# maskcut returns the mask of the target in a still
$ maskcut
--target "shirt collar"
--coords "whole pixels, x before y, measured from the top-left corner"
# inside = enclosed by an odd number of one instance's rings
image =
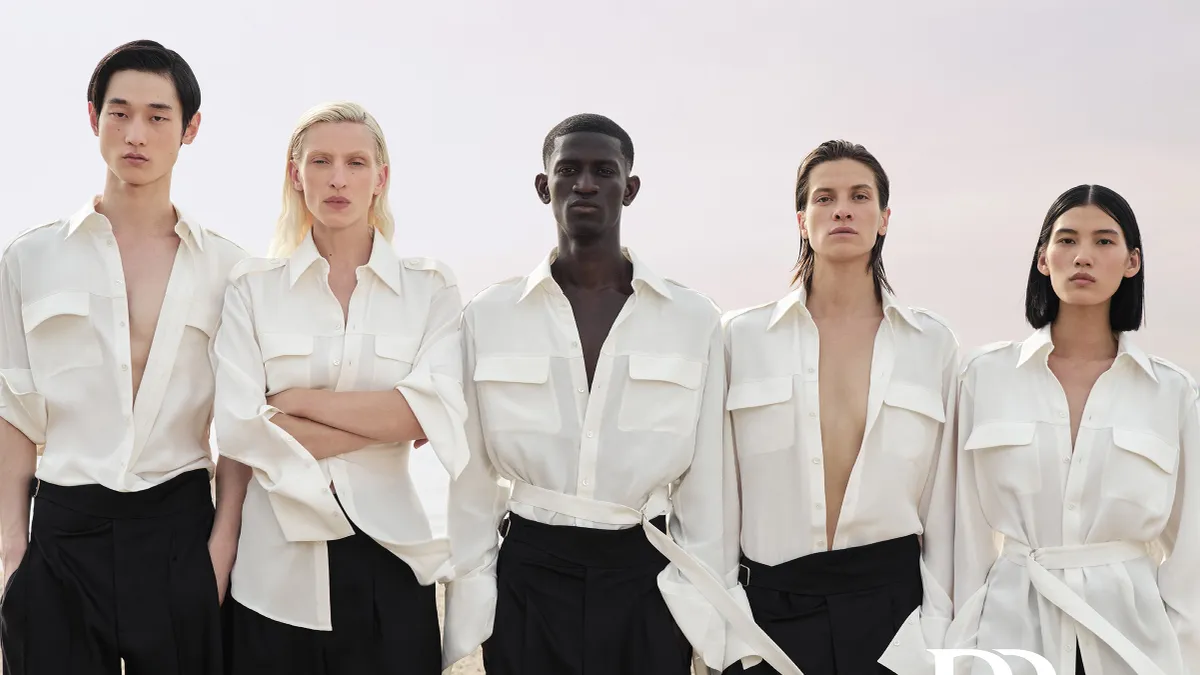
[[[806,289],[802,285],[775,303],[775,307],[768,324],[768,329],[773,328],[787,313],[793,309],[809,315],[806,305],[807,295]],[[897,315],[904,321],[919,331],[923,330],[910,309],[898,302],[894,295],[885,289],[881,289],[882,297],[882,306],[885,319],[890,320]]]
[[[177,235],[189,246],[193,246],[199,251],[203,252],[204,240],[204,233],[197,221],[186,214],[182,209],[173,205],[177,218],[177,222],[174,229]],[[95,196],[69,218],[65,237],[69,238],[85,224],[96,219],[107,220],[105,216],[96,211],[96,207],[100,200],[100,196]]]
[[[667,282],[648,267],[627,247],[623,247],[621,251],[623,256],[633,264],[633,287],[636,294],[641,287],[649,287],[669,301],[673,297]],[[523,291],[517,302],[522,302],[538,287],[552,279],[551,268],[552,263],[557,259],[558,249],[554,248],[526,278]]]
[[[1021,367],[1035,356],[1044,353],[1048,354],[1053,348],[1051,325],[1047,325],[1036,331],[1022,343],[1016,367]],[[1123,357],[1134,361],[1154,382],[1158,381],[1149,357],[1133,340],[1128,332],[1121,332],[1118,336],[1118,351],[1116,360],[1120,361]]]
[[[399,261],[390,243],[380,233],[375,232],[370,256],[366,266],[397,295],[401,292]],[[289,278],[290,287],[294,287],[302,275],[318,260],[322,259],[313,239],[311,229],[288,260]]]

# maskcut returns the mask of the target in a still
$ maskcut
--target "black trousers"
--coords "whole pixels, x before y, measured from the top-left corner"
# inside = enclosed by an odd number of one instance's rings
[[[541,524],[510,514],[504,526],[508,529],[497,560],[498,595],[493,634],[482,647],[487,675],[688,675],[692,649],[669,612],[657,586],[657,576],[667,565],[666,559],[650,544],[641,528],[606,530]],[[665,527],[664,517],[654,522],[661,529]]]
[[[207,470],[196,470],[144,491],[120,494],[98,485],[64,487],[36,481],[30,539],[26,554],[12,576],[0,607],[5,675],[120,675],[122,659],[126,675],[216,675],[221,672],[222,653],[220,616],[215,577],[207,545],[214,513]]]
[[[230,597],[225,602],[227,675],[439,675],[441,671],[441,644],[434,586],[421,586],[408,565],[356,527],[353,536],[328,542],[332,631],[310,630],[275,621],[245,607]]]
[[[893,672],[876,662],[910,613],[921,604],[923,591],[919,565],[920,543],[915,535],[854,548],[815,553],[771,567],[743,558],[741,576],[756,621],[806,675],[885,675]],[[778,672],[762,662],[746,671],[737,663],[725,673],[769,674]]]

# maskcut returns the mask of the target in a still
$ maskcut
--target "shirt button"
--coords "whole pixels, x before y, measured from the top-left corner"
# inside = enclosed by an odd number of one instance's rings
[[[812,463],[816,465],[820,465],[822,461],[820,458],[812,458]]]
[[[121,370],[124,371],[128,371],[129,367],[127,364],[122,364],[121,366]]]
[[[1060,411],[1057,415],[1061,418],[1065,418],[1067,416],[1065,412]]]
[[[1070,463],[1071,459],[1070,457],[1064,457],[1062,461],[1064,462],[1062,463]]]
[[[592,431],[587,431],[586,434],[587,437],[590,438],[594,437],[594,432]]]
[[[126,326],[126,322],[124,321],[122,321],[119,323],[120,327],[124,327]]]
[[[590,485],[590,481],[587,479],[585,479],[581,481],[581,484],[585,487]]]
[[[117,279],[116,282],[118,286],[122,286],[125,284],[124,283],[123,279]]]
[[[339,360],[334,360],[333,363],[334,366],[339,366],[341,365],[341,361]]]
[[[811,374],[815,372],[815,368],[810,367],[808,368],[807,369],[807,373]]]
[[[586,390],[582,387],[581,387],[577,389],[578,394],[579,393],[584,393],[585,391]]]
[[[827,545],[826,544],[824,540],[819,540],[815,543],[817,547],[823,548]]]
[[[819,511],[823,510],[824,506],[822,502],[818,502],[814,504],[815,509]]]
[[[816,417],[816,413],[814,412],[809,412],[809,417]]]
[[[1075,510],[1076,506],[1074,503],[1070,503],[1068,504],[1067,505],[1067,509],[1073,511]]]
[[[578,342],[574,341],[572,341],[570,346],[573,348],[577,348],[578,346]]]

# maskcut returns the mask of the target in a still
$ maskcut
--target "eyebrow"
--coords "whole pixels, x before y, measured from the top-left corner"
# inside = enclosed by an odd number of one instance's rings
[[[851,191],[862,190],[872,190],[873,186],[866,184],[857,184],[850,188]],[[835,191],[833,188],[825,187],[819,187],[815,189],[814,188],[813,193],[831,192]]]
[[[147,107],[158,110],[170,111],[174,110],[173,106],[165,103],[150,103]],[[127,100],[115,97],[109,99],[108,102],[111,105],[120,105],[129,106],[130,104]]]
[[[1121,231],[1109,228],[1096,230],[1091,233],[1094,235],[1119,235]],[[1055,232],[1059,234],[1064,234],[1079,235],[1078,231],[1072,228],[1060,228]]]

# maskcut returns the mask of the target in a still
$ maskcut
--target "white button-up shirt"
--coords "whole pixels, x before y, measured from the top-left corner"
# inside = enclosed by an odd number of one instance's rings
[[[1111,368],[1101,375],[1088,396],[1072,451],[1068,402],[1047,361],[1053,347],[1048,326],[1022,342],[990,345],[965,362],[958,405],[959,487],[957,516],[955,590],[956,615],[946,647],[1028,650],[1045,656],[1060,674],[1074,672],[1076,640],[1086,669],[1108,675],[1145,675],[1150,670],[1132,668],[1105,640],[1078,626],[1053,599],[1062,595],[1060,583],[1086,603],[1083,613],[1098,614],[1168,675],[1200,673],[1200,464],[1200,432],[1195,384],[1185,372],[1140,350],[1125,332],[1119,336],[1119,352]],[[974,673],[989,672],[979,663]]]
[[[512,500],[498,480],[521,482],[557,493],[640,509],[654,493],[670,488],[670,532],[675,541],[735,590],[738,559],[736,479],[732,455],[723,450],[725,375],[718,308],[703,295],[657,276],[626,249],[633,266],[633,294],[619,314],[601,350],[590,391],[577,327],[570,303],[551,275],[552,252],[531,274],[491,286],[470,302],[464,312],[463,330],[470,458],[467,469],[451,487],[448,524],[455,551],[455,580],[449,584],[444,646],[445,666],[463,658],[491,634],[497,593],[494,569],[498,547],[497,526],[506,510],[542,523],[597,528],[617,526],[583,520]],[[724,661],[725,622],[670,564],[659,577],[659,586],[679,627],[710,665]],[[743,592],[739,599],[749,612]]]
[[[345,391],[398,391],[403,394],[435,451],[452,476],[461,471],[468,457],[463,426],[466,414],[461,385],[461,357],[458,328],[461,300],[456,282],[446,266],[426,258],[399,259],[383,236],[376,236],[368,264],[358,268],[347,319],[328,285],[329,263],[319,255],[310,234],[289,259],[249,259],[233,270],[214,347],[216,375],[215,429],[220,454],[252,467],[254,475],[245,498],[237,559],[232,572],[231,593],[241,604],[275,621],[315,630],[331,630],[327,542],[353,535],[350,521],[409,565],[422,585],[436,582],[449,558],[448,540],[434,537],[408,469],[412,443],[382,443],[318,461],[289,434],[269,420],[278,410],[266,404],[266,397],[293,388]]]
[[[35,476],[57,485],[98,484],[117,492],[140,491],[163,483],[187,471],[213,468],[209,434],[214,386],[208,348],[220,314],[228,272],[245,254],[238,246],[203,228],[177,209],[179,244],[136,401],[133,393],[128,303],[122,262],[109,219],[95,211],[95,198],[70,218],[31,230],[17,238],[0,258],[0,416],[44,449]]]
[[[943,321],[928,312],[899,305],[890,293],[883,293],[883,318],[874,341],[863,442],[848,482],[832,546],[828,546],[825,482],[819,389],[819,335],[802,287],[774,303],[730,313],[725,317],[729,386],[728,403],[739,470],[742,500],[741,543],[746,557],[762,564],[775,565],[829,549],[848,549],[915,534],[922,535],[922,579],[925,597],[918,615],[925,642],[907,645],[910,651],[939,646],[951,616],[954,515],[954,468],[952,434],[944,433],[948,410],[953,406],[958,358],[958,341]]]

